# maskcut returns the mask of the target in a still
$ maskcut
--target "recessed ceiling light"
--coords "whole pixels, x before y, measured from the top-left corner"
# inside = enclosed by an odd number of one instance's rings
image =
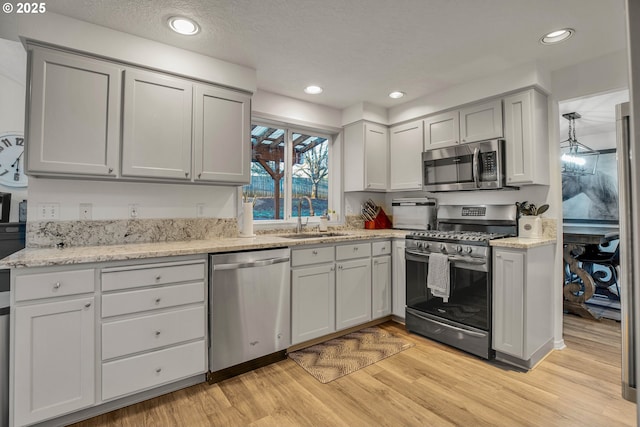
[[[323,90],[321,87],[314,85],[309,85],[311,86],[307,86],[304,90],[307,94],[319,94],[323,92]]]
[[[394,91],[388,94],[389,97],[395,99],[401,98],[406,95],[405,94],[405,93],[401,91]]]
[[[180,34],[187,35],[193,35],[199,32],[199,28],[198,24],[194,21],[190,19],[183,17],[176,16],[168,19],[168,24],[171,29],[176,32]]]
[[[557,30],[549,33],[541,37],[540,42],[543,44],[554,44],[566,40],[572,36],[575,32],[575,30],[570,28],[564,28],[566,29]]]

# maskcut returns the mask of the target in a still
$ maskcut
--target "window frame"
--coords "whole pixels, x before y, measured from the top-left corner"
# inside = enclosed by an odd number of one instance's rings
[[[292,163],[293,157],[292,135],[295,133],[326,138],[328,143],[328,165],[329,171],[328,180],[328,209],[339,213],[342,205],[342,190],[338,185],[341,167],[340,156],[336,151],[340,150],[339,135],[330,130],[311,127],[283,121],[262,118],[254,116],[251,121],[251,125],[263,126],[279,128],[285,130],[285,140],[284,161],[285,165],[283,191],[284,206],[283,219],[253,220],[254,228],[258,229],[271,228],[277,228],[277,226],[291,226],[296,224],[298,217],[293,215],[294,203],[292,196],[293,167]],[[304,222],[314,226],[320,223],[321,211],[314,216],[301,216]],[[238,212],[241,212],[241,206],[243,194],[243,188],[241,185],[238,189]],[[340,224],[341,215],[333,215],[329,224]]]

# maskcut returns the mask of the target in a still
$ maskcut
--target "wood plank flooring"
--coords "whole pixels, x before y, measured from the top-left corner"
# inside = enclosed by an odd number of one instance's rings
[[[375,364],[327,384],[320,383],[289,359],[210,386],[204,383],[78,423],[75,427],[121,426],[249,426],[253,427],[294,426],[580,426],[636,426],[636,406],[621,397],[620,365],[621,361],[620,324],[612,320],[593,321],[572,315],[564,315],[565,350],[552,352],[536,369],[526,373],[497,362],[488,362],[405,331],[404,326],[391,322],[380,325],[386,329],[409,338],[416,346]]]

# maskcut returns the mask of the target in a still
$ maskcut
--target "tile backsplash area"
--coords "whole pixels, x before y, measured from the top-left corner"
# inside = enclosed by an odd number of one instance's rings
[[[211,239],[237,236],[238,228],[236,218],[179,218],[177,219],[151,219],[115,220],[59,221],[35,221],[27,223],[26,238],[26,247],[31,248],[39,248],[54,247],[60,244],[67,246],[90,246],[123,244]]]

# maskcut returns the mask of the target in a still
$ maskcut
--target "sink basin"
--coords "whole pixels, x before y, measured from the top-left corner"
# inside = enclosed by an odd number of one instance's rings
[[[347,234],[331,232],[326,232],[322,233],[318,232],[319,233],[300,233],[283,235],[279,236],[290,239],[299,239],[316,238],[331,237],[346,236]]]

